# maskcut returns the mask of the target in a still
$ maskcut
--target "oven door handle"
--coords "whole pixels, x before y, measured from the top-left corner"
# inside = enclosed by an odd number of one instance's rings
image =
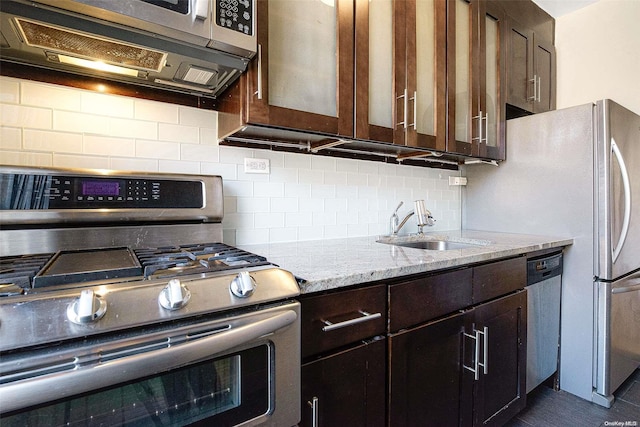
[[[295,322],[298,316],[294,310],[286,310],[260,320],[253,320],[246,324],[215,334],[181,344],[121,358],[90,366],[81,366],[69,371],[29,378],[0,386],[1,413],[19,410],[28,407],[122,383],[135,379],[153,375],[203,360],[214,355],[219,354],[279,330]]]

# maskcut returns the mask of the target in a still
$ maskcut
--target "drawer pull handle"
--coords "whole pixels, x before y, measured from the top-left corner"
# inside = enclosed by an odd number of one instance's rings
[[[307,404],[311,407],[312,413],[312,427],[318,427],[319,425],[319,400],[317,397],[313,397],[311,401],[307,401]]]
[[[326,320],[321,321],[326,325],[322,329],[323,332],[327,332],[360,323],[376,319],[382,317],[380,312],[372,314],[365,311],[359,310],[358,312],[363,316],[341,322],[335,324],[331,322]]]

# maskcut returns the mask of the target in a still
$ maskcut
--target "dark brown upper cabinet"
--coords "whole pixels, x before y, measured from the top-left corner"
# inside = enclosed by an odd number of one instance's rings
[[[505,158],[505,130],[504,87],[505,63],[504,58],[505,44],[506,16],[501,4],[495,1],[477,0],[447,0],[447,48],[448,120],[447,151],[468,156],[501,160]]]
[[[548,111],[555,109],[556,99],[556,59],[555,48],[552,42],[554,27],[552,18],[532,3],[520,2],[515,4],[507,3],[508,8],[507,61],[507,73],[505,81],[507,89],[507,103],[529,113],[536,113]]]
[[[356,30],[355,43],[356,65],[356,115],[355,138],[394,143],[403,146],[426,148],[444,152],[446,148],[446,2],[433,0],[356,0]]]
[[[241,81],[221,101],[221,110],[241,114],[232,118],[240,121],[230,124],[231,128],[246,124],[267,125],[282,128],[317,132],[348,137],[353,137],[354,55],[354,0],[308,1],[300,2],[284,0],[258,0],[257,6],[258,52]]]

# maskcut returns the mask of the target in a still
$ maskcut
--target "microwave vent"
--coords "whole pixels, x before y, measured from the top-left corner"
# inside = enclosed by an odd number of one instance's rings
[[[163,52],[104,38],[94,36],[17,17],[16,23],[26,44],[35,47],[43,48],[56,52],[103,62],[110,64],[138,69],[147,71],[160,72],[164,66],[167,55]]]

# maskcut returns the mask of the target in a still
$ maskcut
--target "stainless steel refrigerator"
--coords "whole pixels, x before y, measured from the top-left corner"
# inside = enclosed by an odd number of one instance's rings
[[[565,252],[561,301],[560,388],[606,407],[612,405],[613,393],[640,364],[640,116],[608,99],[598,102],[507,121],[507,160],[498,166],[484,165],[466,165],[463,171],[469,181],[463,192],[462,228],[573,237],[574,242]]]

